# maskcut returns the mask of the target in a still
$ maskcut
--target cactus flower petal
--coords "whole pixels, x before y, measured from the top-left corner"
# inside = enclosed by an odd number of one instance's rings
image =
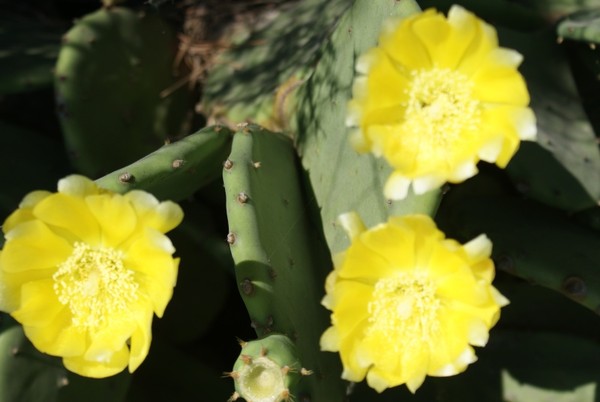
[[[336,262],[335,270],[328,276],[324,304],[331,312],[332,326],[325,331],[321,339],[321,350],[339,352],[344,368],[342,377],[351,381],[366,380],[371,387],[380,392],[387,388],[405,384],[413,394],[428,376],[450,376],[464,371],[476,358],[472,346],[486,346],[490,328],[498,321],[500,308],[508,302],[491,284],[494,276],[494,267],[491,258],[491,243],[486,236],[482,235],[463,245],[444,236],[430,217],[423,215],[409,215],[401,217],[392,217],[385,223],[363,231],[351,239],[351,245]]]
[[[175,249],[164,233],[178,225],[184,214],[174,202],[158,202],[151,194],[138,191],[123,196],[100,188],[92,181],[84,177],[73,175],[60,180],[57,193],[35,191],[25,197],[16,211],[8,217],[3,227],[6,242],[0,254],[0,309],[9,313],[22,324],[26,335],[39,350],[48,354],[62,357],[66,368],[84,376],[100,378],[116,374],[127,367],[132,372],[142,363],[150,348],[152,316],[162,316],[175,285],[179,260],[172,256]]]
[[[525,81],[517,69],[523,58],[517,51],[499,47],[495,29],[459,6],[452,6],[447,18],[431,9],[396,22],[390,22],[383,30],[377,47],[369,50],[357,60],[353,97],[349,103],[346,124],[352,128],[351,143],[358,152],[370,152],[377,157],[384,157],[394,170],[385,186],[385,195],[391,199],[404,199],[410,186],[417,195],[437,188],[445,182],[461,182],[477,173],[476,163],[482,160],[505,167],[517,150],[521,140],[534,140],[536,136],[535,116],[528,106],[530,99]]]

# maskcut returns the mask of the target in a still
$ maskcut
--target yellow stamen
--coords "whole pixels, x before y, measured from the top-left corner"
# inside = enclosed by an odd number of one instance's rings
[[[457,71],[446,69],[435,68],[428,70],[420,70],[412,72],[411,84],[407,91],[409,99],[405,113],[405,127],[407,132],[419,133],[420,138],[430,146],[447,145],[460,137],[461,131],[477,129],[480,123],[480,102],[472,97],[473,84],[468,77]]]
[[[369,333],[375,332],[388,334],[391,340],[401,339],[403,343],[402,348],[410,348],[405,342],[417,344],[430,341],[434,333],[438,330],[439,324],[436,318],[441,301],[436,297],[434,284],[425,277],[405,274],[401,276],[381,279],[375,285],[372,301],[368,304],[369,320],[370,324]],[[394,340],[391,347],[400,348]]]
[[[58,266],[57,272],[53,276],[54,282],[54,289],[60,302],[70,308],[74,326],[90,329],[97,329],[103,327],[111,316],[127,308],[128,304],[137,298],[138,285],[134,280],[132,271],[123,266],[123,252],[107,247],[99,247],[93,248],[85,243],[75,242],[72,255],[64,262]]]

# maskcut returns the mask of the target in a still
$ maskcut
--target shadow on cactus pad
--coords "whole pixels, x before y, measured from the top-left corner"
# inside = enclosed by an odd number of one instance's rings
[[[99,10],[82,18],[65,35],[56,66],[55,86],[57,107],[66,144],[74,165],[85,175],[95,177],[132,162],[151,152],[171,138],[176,138],[187,131],[185,124],[191,109],[190,93],[185,87],[175,90],[174,84],[177,79],[174,75],[173,65],[177,44],[175,33],[158,15],[150,12],[140,12],[118,7],[112,7]]]

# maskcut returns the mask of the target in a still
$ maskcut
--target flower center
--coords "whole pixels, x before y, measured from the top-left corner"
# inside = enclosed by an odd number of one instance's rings
[[[459,137],[463,130],[476,130],[480,123],[479,101],[473,98],[472,93],[473,84],[466,75],[454,70],[435,68],[428,70],[413,71],[411,84],[407,92],[409,98],[405,114],[405,126],[408,132],[416,133],[431,146],[446,145]]]
[[[123,252],[107,247],[99,247],[93,248],[86,243],[75,242],[72,255],[64,262],[58,266],[57,272],[53,275],[54,283],[54,289],[61,304],[68,306],[72,314],[72,322],[74,326],[90,329],[97,329],[103,327],[112,315],[126,309],[128,303],[136,299],[138,286],[133,277],[134,273],[123,266]]]
[[[389,335],[388,339],[394,340],[401,339],[405,347],[409,347],[411,343],[428,342],[438,328],[437,312],[440,306],[440,301],[435,294],[436,289],[432,281],[425,276],[405,275],[397,277],[380,279],[375,285],[372,300],[368,306],[370,327],[368,332],[382,332]],[[394,343],[393,347],[399,347]]]

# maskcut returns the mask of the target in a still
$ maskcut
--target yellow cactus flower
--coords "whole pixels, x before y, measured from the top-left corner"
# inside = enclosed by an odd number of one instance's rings
[[[371,152],[378,157],[383,156],[394,170],[383,188],[388,199],[404,199],[411,185],[417,195],[438,187],[445,182],[460,182],[476,174],[478,161],[482,160],[505,167],[517,150],[521,140],[534,140],[536,135],[535,117],[529,106],[529,95],[523,78],[517,69],[523,58],[517,51],[499,47],[495,29],[461,7],[453,6],[446,17],[432,9],[389,24],[382,32],[378,45],[360,57],[356,66],[358,74],[353,87],[353,98],[350,102],[346,125],[354,128],[351,138],[352,145],[360,152]]]
[[[47,354],[62,357],[66,368],[80,375],[99,378],[116,374],[127,367],[132,373],[147,356],[151,340],[151,324],[154,313],[161,317],[171,297],[176,280],[179,260],[172,257],[175,248],[164,234],[178,225],[184,217],[181,208],[173,202],[159,202],[151,194],[137,190],[121,195],[98,188],[94,182],[82,176],[72,175],[58,181],[58,192],[35,191],[25,196],[18,209],[7,218],[2,227],[6,241],[0,255],[0,310],[10,313],[23,326],[25,333],[36,348]]]
[[[494,265],[490,258],[491,243],[484,234],[463,245],[445,237],[428,215],[416,215],[390,218],[388,222],[367,230],[355,214],[346,214],[339,219],[352,238],[350,247],[335,258],[335,269],[327,278],[323,305],[331,311],[332,324],[321,337],[321,350],[339,352],[344,368],[342,376],[346,380],[358,382],[366,378],[369,385],[379,392],[404,383],[413,394],[419,388],[426,376],[450,376],[461,372],[476,359],[472,346],[483,346],[487,343],[490,329],[499,319],[500,308],[509,302],[491,285],[494,275]]]

